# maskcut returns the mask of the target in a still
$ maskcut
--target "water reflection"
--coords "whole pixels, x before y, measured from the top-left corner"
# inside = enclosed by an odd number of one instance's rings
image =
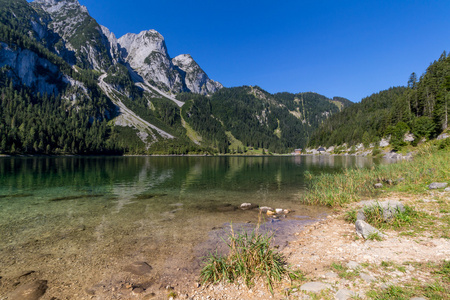
[[[236,208],[243,202],[251,202],[259,205],[293,209],[297,211],[279,223],[268,223],[284,239],[306,220],[312,220],[324,213],[327,209],[303,206],[298,202],[306,183],[303,173],[340,172],[343,168],[372,166],[373,160],[350,157],[297,156],[293,157],[64,157],[0,158],[0,269],[4,278],[19,271],[33,269],[46,276],[56,286],[75,281],[82,285],[79,290],[83,290],[105,279],[101,274],[114,274],[122,277],[121,268],[132,260],[147,261],[154,269],[155,276],[173,276],[178,269],[190,270],[199,263],[198,259],[223,241],[218,237],[230,228],[227,224],[256,224],[258,220],[258,211],[243,211]],[[83,276],[77,277],[70,272],[75,269],[80,269]]]

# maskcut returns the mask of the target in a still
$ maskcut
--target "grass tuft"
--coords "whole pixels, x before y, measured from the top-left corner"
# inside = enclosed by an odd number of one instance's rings
[[[234,282],[239,279],[242,279],[248,287],[253,286],[256,279],[262,278],[272,294],[274,282],[278,282],[285,278],[292,280],[300,279],[302,275],[298,272],[295,272],[288,269],[282,255],[274,251],[271,246],[273,235],[261,234],[255,230],[250,233],[244,232],[235,233],[233,229],[228,237],[229,241],[227,244],[230,251],[227,256],[222,256],[215,254],[210,254],[206,260],[200,276],[202,283],[217,283],[221,281],[230,282]]]

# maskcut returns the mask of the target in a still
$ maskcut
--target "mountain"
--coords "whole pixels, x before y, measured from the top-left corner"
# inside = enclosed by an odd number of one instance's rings
[[[137,34],[129,33],[119,38],[91,17],[87,9],[76,0],[36,0],[30,4],[24,0],[0,0],[0,95],[1,99],[0,124],[0,153],[88,154],[93,153],[209,153],[241,152],[258,149],[282,153],[304,146],[317,126],[348,104],[344,99],[330,99],[314,93],[291,94],[285,93],[272,95],[257,87],[224,88],[221,84],[211,79],[188,53],[171,58],[162,35],[154,30],[143,31]]]
[[[371,143],[378,143],[382,138],[389,139],[393,148],[397,150],[410,143],[404,140],[406,134],[412,135],[409,139],[412,144],[418,144],[421,140],[435,137],[448,128],[448,117],[450,105],[450,57],[444,52],[438,60],[433,62],[418,80],[416,73],[412,73],[409,79],[407,87],[393,87],[365,98],[360,102],[343,109],[341,113],[333,115],[322,124],[312,136],[310,142],[310,146],[327,146],[347,144],[352,145],[363,143],[367,146]]]

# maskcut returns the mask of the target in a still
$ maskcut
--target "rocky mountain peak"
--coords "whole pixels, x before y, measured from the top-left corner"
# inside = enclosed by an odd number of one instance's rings
[[[138,34],[128,33],[118,39],[118,42],[123,49],[126,50],[123,54],[125,58],[127,57],[131,57],[130,65],[138,65],[144,63],[148,56],[154,53],[159,53],[169,58],[167,48],[165,43],[164,38],[160,33],[154,30],[146,30],[148,31],[143,31]]]
[[[34,0],[33,3],[38,5],[45,11],[50,14],[54,14],[61,11],[66,11],[72,9],[78,9],[82,11],[80,12],[88,13],[88,11],[86,7],[81,5],[78,1],[79,0]]]

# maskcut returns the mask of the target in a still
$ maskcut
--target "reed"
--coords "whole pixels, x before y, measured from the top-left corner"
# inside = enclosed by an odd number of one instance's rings
[[[369,169],[345,169],[342,173],[334,174],[306,175],[310,180],[308,190],[301,201],[308,204],[321,205],[332,207],[344,206],[349,203],[360,201],[361,199],[375,196],[382,192],[374,188],[374,184],[380,182],[384,184],[383,190],[413,193],[420,193],[425,191],[431,182],[449,182],[450,178],[450,147],[442,147],[443,142],[439,143],[435,142],[424,145],[417,149],[417,154],[413,160],[384,165],[375,166]]]

